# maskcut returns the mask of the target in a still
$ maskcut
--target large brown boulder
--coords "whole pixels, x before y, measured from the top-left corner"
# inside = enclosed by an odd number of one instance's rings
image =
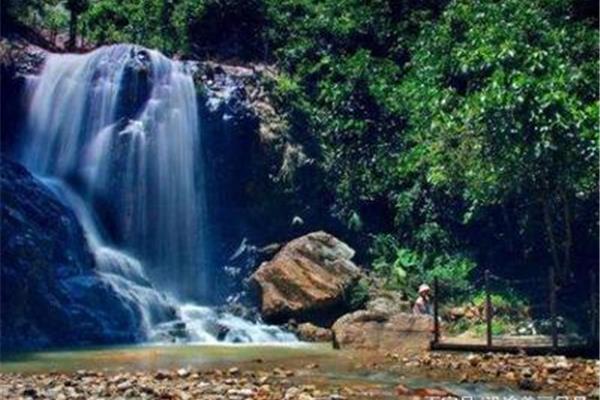
[[[329,234],[321,231],[311,233],[291,241],[280,250],[271,261],[262,264],[250,279],[258,286],[261,303],[261,312],[266,321],[283,322],[293,318],[299,321],[332,322],[346,311],[344,299],[347,291],[356,282],[360,275],[360,270],[351,260],[355,252],[348,245]]]
[[[360,310],[343,316],[335,322],[332,328],[334,335],[334,345],[338,348],[349,348],[371,350],[380,350],[388,352],[399,352],[416,349],[427,349],[432,336],[433,320],[430,316],[401,313],[391,314],[368,310]]]

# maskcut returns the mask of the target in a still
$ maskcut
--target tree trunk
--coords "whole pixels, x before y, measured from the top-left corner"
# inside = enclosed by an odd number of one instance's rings
[[[512,228],[512,224],[508,214],[507,208],[504,202],[501,206],[501,212],[503,220],[507,235],[506,236],[508,244],[509,250],[512,254],[516,254],[517,251],[514,239],[513,241]]]
[[[569,202],[568,201],[568,197],[565,192],[565,191],[561,189],[560,193],[563,204],[564,220],[565,238],[563,248],[564,246],[564,264],[563,266],[565,275],[569,271],[571,263],[571,252],[573,243],[572,230],[572,216]]]
[[[69,38],[67,46],[69,50],[73,50],[74,49],[76,44],[77,30],[77,20],[78,16],[76,12],[72,11],[71,11],[70,15],[69,28]]]
[[[560,261],[556,241],[553,230],[552,221],[550,211],[550,207],[546,198],[544,198],[540,201],[542,201],[543,212],[544,222],[549,243],[551,256],[552,258],[554,271],[560,270]]]
[[[552,221],[550,213],[550,207],[546,198],[542,198],[544,221],[550,246],[553,263],[550,264],[548,277],[549,285],[549,290],[550,312],[551,321],[552,343],[553,351],[556,351],[558,344],[557,317],[556,312],[556,273],[560,267],[560,263],[558,251],[552,225]]]

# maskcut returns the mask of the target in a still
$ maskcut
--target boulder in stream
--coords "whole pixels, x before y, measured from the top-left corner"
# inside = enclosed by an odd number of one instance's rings
[[[411,349],[427,349],[430,343],[433,324],[433,319],[429,316],[404,313],[389,314],[382,312],[367,310],[361,310],[345,315],[336,321],[332,328],[334,336],[334,347],[339,348],[349,348],[371,350],[379,350],[398,353]]]
[[[265,320],[272,322],[284,322],[291,318],[301,321],[311,321],[326,326],[346,311],[345,302],[345,294],[359,278],[360,270],[351,260],[355,252],[346,244],[328,233],[320,231],[308,234],[291,241],[280,250],[271,261],[263,263],[251,277],[259,292],[261,303],[261,312]]]

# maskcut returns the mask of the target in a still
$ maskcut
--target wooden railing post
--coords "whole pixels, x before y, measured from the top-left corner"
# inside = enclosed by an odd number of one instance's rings
[[[492,312],[493,312],[492,308],[491,295],[490,291],[489,282],[490,275],[489,270],[485,269],[485,282],[486,304],[486,324],[487,344],[488,348],[492,348]]]
[[[438,306],[439,306],[438,302],[439,290],[438,278],[435,276],[434,281],[433,313],[434,323],[434,337],[433,341],[436,345],[439,341],[440,335],[439,329],[440,331],[439,322],[439,311]]]
[[[558,331],[557,322],[556,299],[556,288],[555,269],[553,263],[550,266],[549,280],[550,300],[551,325],[552,345],[552,349],[555,354],[558,347]]]
[[[588,344],[590,348],[593,348],[598,342],[598,301],[595,295],[595,291],[598,285],[594,271],[590,269],[590,308],[589,306],[590,314],[590,333],[588,336]]]

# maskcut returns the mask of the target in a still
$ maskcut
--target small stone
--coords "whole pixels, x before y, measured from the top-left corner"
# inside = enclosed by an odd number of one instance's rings
[[[27,388],[22,391],[22,395],[28,397],[37,397],[37,390],[33,388]]]
[[[132,386],[132,384],[128,381],[123,381],[117,385],[117,390],[121,391],[125,391],[131,388]]]
[[[523,390],[534,391],[536,391],[540,389],[539,385],[537,383],[534,379],[530,378],[521,378],[518,383],[518,387]]]
[[[271,389],[270,385],[262,384],[258,389],[258,393],[259,397],[262,396],[269,395],[267,394],[271,393]]]
[[[233,367],[229,369],[228,372],[231,375],[236,375],[240,372],[239,368],[235,367]]]
[[[163,380],[168,379],[170,378],[170,374],[168,371],[162,370],[160,370],[156,372],[154,376],[154,379],[159,380]]]
[[[533,376],[533,372],[531,368],[524,368],[521,373],[521,376],[524,378],[531,378]]]
[[[287,389],[284,396],[284,399],[289,400],[294,399],[298,397],[302,391],[300,388],[296,387],[292,387],[288,389]]]
[[[564,360],[557,363],[556,366],[558,369],[565,370],[569,370],[573,367],[572,366],[568,361]]]
[[[466,359],[469,363],[471,366],[475,367],[480,364],[480,359],[477,355],[473,354],[469,354]]]
[[[409,388],[402,384],[398,384],[396,387],[396,394],[399,396],[406,396],[411,394],[412,392]]]
[[[190,372],[188,369],[182,368],[180,369],[178,369],[177,372],[178,377],[182,378],[186,378],[186,377],[190,376]]]
[[[437,388],[420,388],[413,390],[414,394],[422,398],[425,397],[441,398],[444,397],[444,398],[449,397],[458,397],[443,389]]]

